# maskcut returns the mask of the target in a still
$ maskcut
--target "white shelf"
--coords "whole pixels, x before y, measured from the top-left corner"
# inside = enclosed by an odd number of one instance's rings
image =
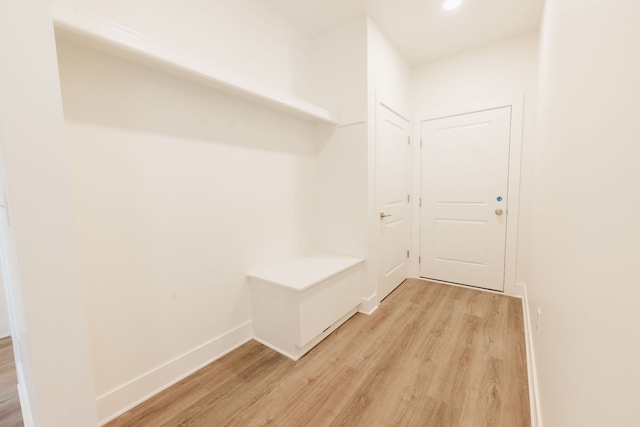
[[[220,66],[206,62],[177,50],[163,45],[157,41],[126,27],[100,17],[76,10],[52,4],[53,21],[56,28],[79,37],[113,47],[123,51],[151,61],[155,65],[178,71],[186,76],[199,78],[212,85],[225,88],[240,95],[247,96],[255,100],[309,119],[330,124],[337,124],[337,120],[332,113],[325,109],[295,97],[287,93],[260,83]]]

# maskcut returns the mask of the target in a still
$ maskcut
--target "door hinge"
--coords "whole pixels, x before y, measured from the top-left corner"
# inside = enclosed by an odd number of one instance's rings
[[[410,256],[410,252],[411,251],[407,250],[407,258],[411,257]]]
[[[422,205],[422,200],[420,197],[419,202],[419,207],[423,206]]]
[[[409,141],[411,141],[411,137],[409,135],[407,138],[407,142],[409,146],[411,142]]]
[[[410,195],[407,195],[407,202],[410,203]]]
[[[420,148],[422,149],[423,144],[422,139],[421,137],[420,142]]]
[[[419,261],[418,259],[420,265],[421,263],[421,256],[419,256]]]

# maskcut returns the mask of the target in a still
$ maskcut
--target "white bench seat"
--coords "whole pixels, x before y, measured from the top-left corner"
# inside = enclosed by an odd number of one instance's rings
[[[298,359],[355,313],[360,302],[361,267],[364,260],[360,258],[324,253],[295,258],[248,274],[251,292],[251,296],[254,339],[294,360]]]

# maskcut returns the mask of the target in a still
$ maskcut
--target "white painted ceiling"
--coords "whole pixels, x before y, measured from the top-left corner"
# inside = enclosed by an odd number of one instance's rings
[[[322,32],[367,12],[412,66],[423,62],[538,28],[544,0],[465,0],[460,8],[450,11],[443,10],[441,6],[444,0],[262,0],[313,37]]]

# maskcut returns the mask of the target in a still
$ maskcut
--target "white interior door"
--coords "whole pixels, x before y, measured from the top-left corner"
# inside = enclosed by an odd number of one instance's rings
[[[505,254],[511,107],[495,109],[422,122],[422,169],[421,250],[420,277],[502,291],[504,287]]]
[[[409,148],[409,122],[382,104],[377,107],[376,126],[376,178],[378,214],[380,222],[378,244],[378,295],[381,301],[408,277],[408,210]]]

